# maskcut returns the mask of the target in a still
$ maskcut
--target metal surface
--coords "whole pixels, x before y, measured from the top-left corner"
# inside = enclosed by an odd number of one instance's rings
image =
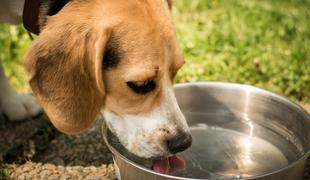
[[[176,96],[181,109],[186,117],[193,137],[193,143],[192,147],[181,154],[186,159],[186,169],[167,175],[159,174],[152,171],[144,164],[140,165],[126,158],[117,151],[109,144],[111,150],[114,154],[115,160],[119,168],[121,177],[126,180],[143,179],[151,180],[182,179],[246,179],[269,180],[301,180],[305,164],[306,159],[310,152],[310,115],[297,105],[284,98],[269,92],[254,87],[236,84],[224,83],[189,83],[185,84],[180,84],[175,86]],[[104,135],[106,143],[107,138]]]

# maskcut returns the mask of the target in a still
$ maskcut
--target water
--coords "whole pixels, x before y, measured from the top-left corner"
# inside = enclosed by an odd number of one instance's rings
[[[250,177],[269,173],[281,169],[299,158],[304,153],[300,147],[300,142],[286,129],[281,128],[281,125],[271,126],[269,123],[261,125],[254,123],[257,122],[247,118],[241,119],[229,114],[195,113],[185,113],[193,139],[193,144],[189,149],[181,153],[186,162],[186,168],[170,174],[175,176],[191,178],[212,179],[236,179]],[[145,167],[151,167],[150,161],[140,159],[127,152],[121,145],[117,141],[110,143],[122,154],[133,161]],[[108,139],[114,139],[109,137]]]
[[[290,139],[286,136],[278,133],[266,127],[261,126],[248,119],[246,120],[238,120],[226,115],[210,114],[188,113],[184,115],[186,116],[190,123],[190,128],[193,139],[192,147],[181,154],[184,158],[186,162],[186,168],[171,174],[176,176],[196,178],[236,179],[249,177],[269,173],[282,168],[286,166],[290,163],[299,158],[302,153],[298,149]],[[199,123],[203,121],[209,123]]]

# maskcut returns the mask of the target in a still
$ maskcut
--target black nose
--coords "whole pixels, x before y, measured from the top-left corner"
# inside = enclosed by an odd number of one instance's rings
[[[184,151],[186,149],[191,146],[192,140],[192,138],[190,134],[186,133],[182,133],[176,136],[175,136],[167,141],[168,151],[174,154],[178,152]]]

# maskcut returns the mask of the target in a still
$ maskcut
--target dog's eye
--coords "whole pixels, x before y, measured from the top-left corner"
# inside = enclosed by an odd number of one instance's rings
[[[133,90],[135,93],[140,94],[145,94],[154,90],[156,86],[156,82],[153,80],[149,80],[145,81],[132,81],[126,82],[129,88]]]

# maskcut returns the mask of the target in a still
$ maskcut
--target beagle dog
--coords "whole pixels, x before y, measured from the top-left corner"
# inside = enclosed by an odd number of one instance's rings
[[[107,125],[111,132],[117,136],[122,145],[132,153],[142,158],[158,158],[167,157],[184,150],[191,145],[191,137],[187,123],[177,103],[173,89],[174,76],[184,63],[182,52],[178,44],[171,14],[171,0],[43,0],[40,6],[39,16],[39,34],[31,44],[24,58],[24,63],[30,77],[29,82],[34,94],[55,127],[61,131],[70,134],[80,133],[90,127],[96,116],[101,112],[104,116]]]

